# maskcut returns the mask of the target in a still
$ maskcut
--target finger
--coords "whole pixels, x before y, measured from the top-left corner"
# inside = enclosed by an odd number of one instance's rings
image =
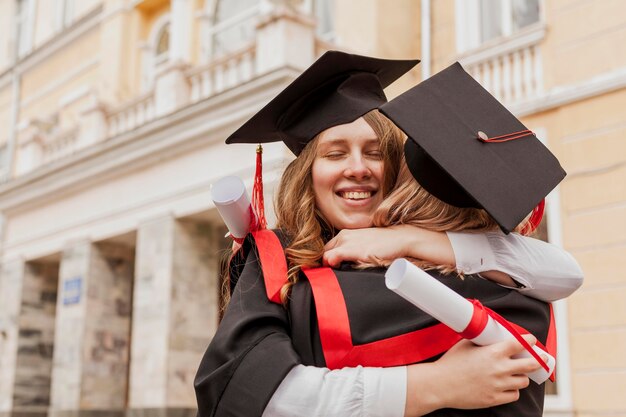
[[[508,356],[512,356],[520,353],[526,350],[526,349],[520,342],[515,339],[510,339],[502,343],[503,353]],[[534,336],[530,334],[522,335],[522,336],[530,346],[535,345],[537,340]]]
[[[511,359],[509,373],[513,375],[525,375],[531,372],[538,370],[542,366],[535,358],[529,357],[531,358],[525,358]]]
[[[537,339],[534,335],[530,334],[526,334],[521,336],[532,346],[536,344],[537,343]]]
[[[323,256],[323,260],[324,258],[327,263],[327,267],[328,266],[332,268],[338,267],[344,259],[343,258],[341,254],[336,250],[331,250],[326,252]]]
[[[506,390],[520,390],[525,388],[528,387],[530,379],[525,375],[512,375],[508,380],[506,386],[507,386]]]
[[[509,390],[511,391],[506,391],[502,392],[498,399],[499,400],[499,404],[498,405],[510,403],[519,400],[520,395],[519,390]]]

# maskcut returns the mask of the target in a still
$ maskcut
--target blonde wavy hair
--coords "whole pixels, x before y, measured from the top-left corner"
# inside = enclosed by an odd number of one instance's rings
[[[290,242],[285,251],[288,263],[288,282],[281,288],[281,301],[286,305],[291,287],[297,282],[299,271],[304,267],[320,267],[325,244],[335,233],[334,227],[327,220],[316,206],[312,180],[312,166],[317,154],[319,135],[309,143],[295,160],[290,163],[283,173],[275,200],[275,209],[277,217],[277,227],[289,237]],[[384,197],[390,192],[396,182],[400,165],[403,158],[403,144],[405,137],[404,133],[377,110],[373,110],[363,116],[364,120],[371,126],[380,141],[380,149],[384,163],[384,182],[381,190]]]
[[[444,202],[428,192],[414,179],[403,157],[395,187],[373,214],[373,227],[386,227],[396,225],[410,225],[437,232],[454,231],[481,232],[499,230],[499,225],[484,209],[470,208],[461,208],[453,206]],[[441,265],[418,259],[411,259],[413,263],[425,270],[435,269],[445,273],[457,272],[459,276],[463,275],[450,265]],[[391,262],[390,260],[377,259],[372,263],[357,263],[358,268],[388,266]],[[523,229],[523,222],[514,231],[519,231]]]

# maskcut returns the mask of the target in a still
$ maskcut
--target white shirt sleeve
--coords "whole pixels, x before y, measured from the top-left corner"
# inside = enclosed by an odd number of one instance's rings
[[[262,417],[293,417],[297,416],[310,417],[324,416],[361,417],[404,417],[407,383],[407,371],[405,366],[385,368],[358,367],[333,370],[302,365],[298,365],[289,372],[272,397],[264,412]]]
[[[491,270],[495,270],[506,273],[515,281],[520,284],[520,288],[514,288],[522,293],[531,297],[550,302],[567,297],[583,284],[583,272],[573,256],[560,247],[540,240],[527,237],[514,233],[506,235],[501,231],[484,233],[469,233],[447,232],[448,237],[452,245],[458,270],[466,274],[473,274]]]

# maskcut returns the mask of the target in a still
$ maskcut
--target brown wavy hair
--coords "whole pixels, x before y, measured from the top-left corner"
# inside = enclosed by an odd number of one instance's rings
[[[297,282],[299,272],[302,267],[320,267],[325,244],[336,232],[334,228],[316,207],[312,181],[312,166],[317,154],[319,134],[307,145],[297,158],[290,163],[282,175],[275,201],[275,208],[277,219],[277,228],[286,233],[291,241],[285,251],[288,263],[288,281],[281,290],[281,299],[286,305],[291,286]],[[387,196],[396,182],[400,165],[403,158],[403,145],[405,134],[377,110],[373,110],[363,116],[364,120],[371,126],[380,141],[380,149],[384,163],[384,178],[382,188],[383,196]]]

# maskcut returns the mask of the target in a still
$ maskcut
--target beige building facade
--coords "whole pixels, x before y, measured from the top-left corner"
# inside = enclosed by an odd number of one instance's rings
[[[334,49],[387,58],[422,58],[422,63],[387,90],[390,98],[457,60],[545,141],[569,174],[547,200],[546,238],[574,253],[586,275],[585,285],[570,298],[555,304],[559,333],[558,384],[550,387],[545,406],[547,416],[626,416],[626,276],[618,267],[626,252],[626,3],[612,0],[0,0],[0,415],[195,415],[195,401],[192,384],[197,365],[217,326],[220,257],[229,241],[209,196],[210,184],[226,175],[239,175],[250,186],[254,169],[254,147],[223,144],[225,137],[267,102],[324,51]],[[265,146],[266,201],[271,199],[276,180],[292,156],[281,144]]]

